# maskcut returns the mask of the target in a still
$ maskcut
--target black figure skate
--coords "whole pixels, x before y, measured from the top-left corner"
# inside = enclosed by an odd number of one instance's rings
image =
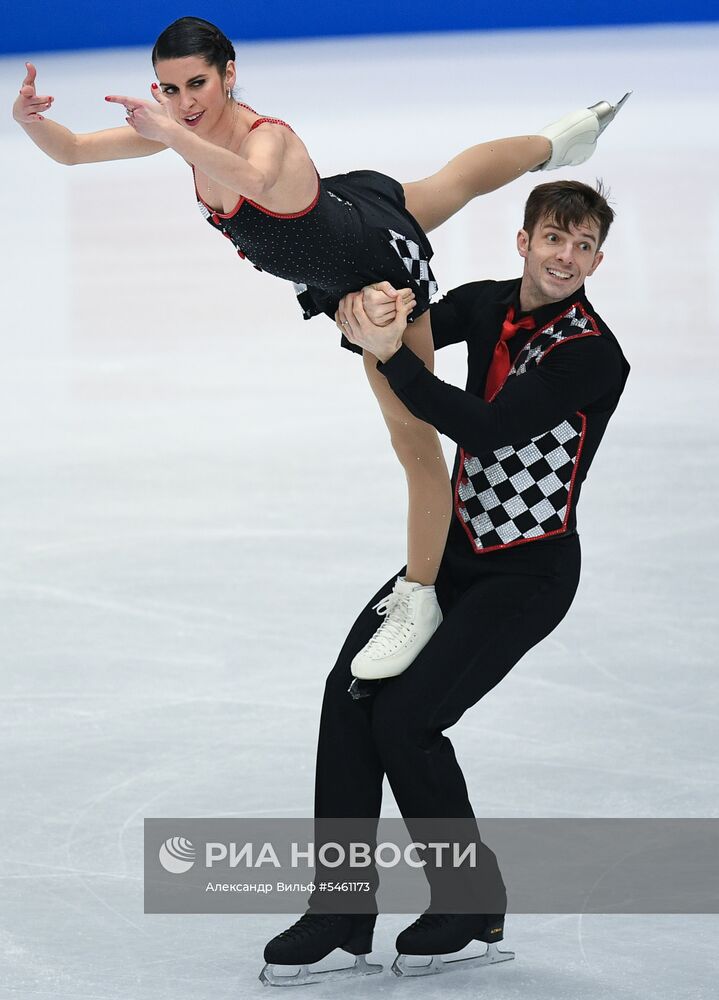
[[[259,977],[263,985],[278,986],[296,986],[316,982],[325,982],[379,973],[383,971],[382,965],[368,964],[366,957],[371,950],[376,915],[358,915],[350,916],[307,912],[292,926],[272,939],[265,948],[264,957],[266,964]],[[357,957],[353,966],[323,971],[312,971],[308,966],[321,960],[338,948]],[[298,971],[288,972],[286,968],[299,967]]]
[[[514,959],[516,953],[497,949],[497,943],[503,939],[504,917],[488,915],[440,914],[427,912],[418,918],[412,925],[401,932],[396,941],[398,955],[392,966],[392,972],[398,976],[421,976],[441,973],[455,969],[490,965]],[[442,956],[459,952],[474,940],[488,943],[484,954],[462,958],[446,958]],[[415,964],[407,960],[414,956],[430,956],[430,962]]]

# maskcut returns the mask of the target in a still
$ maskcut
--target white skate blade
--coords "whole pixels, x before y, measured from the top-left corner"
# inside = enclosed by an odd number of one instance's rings
[[[354,978],[361,976],[377,974],[383,972],[383,966],[378,964],[371,964],[366,961],[366,956],[357,956],[354,966],[320,971],[310,970],[308,965],[298,966],[286,966],[266,964],[260,974],[259,979],[265,986],[289,987]],[[278,972],[274,970],[288,969],[298,968],[297,972],[293,974]]]
[[[499,951],[497,944],[489,943],[483,955],[454,959],[446,959],[442,956],[436,955],[431,957],[429,963],[419,964],[409,964],[408,959],[418,959],[422,956],[398,955],[390,970],[397,976],[411,977],[431,975],[459,969],[471,968],[496,964],[515,959],[515,953],[508,951]]]

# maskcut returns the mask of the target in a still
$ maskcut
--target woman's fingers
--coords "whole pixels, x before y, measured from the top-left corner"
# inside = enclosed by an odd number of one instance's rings
[[[412,311],[413,305],[410,301],[400,300],[397,306],[397,320],[401,322],[405,322],[409,314]]]
[[[43,117],[39,112],[49,109],[55,99],[50,95],[37,95],[35,85],[37,72],[35,67],[32,63],[26,62],[26,74],[19,91],[19,95],[13,106],[13,118],[20,123],[42,121]]]
[[[410,288],[396,289],[387,281],[382,281],[367,287],[374,291],[384,293],[389,299],[396,300],[401,297],[407,299],[414,297],[414,291]]]
[[[156,102],[163,107],[168,106],[170,102],[157,83],[153,82],[151,85],[151,93]]]
[[[399,293],[388,281],[384,281],[373,284],[371,287],[375,290],[382,291],[392,299],[396,298]]]
[[[26,75],[22,85],[23,87],[30,86],[34,88],[34,83],[36,78],[37,72],[35,67],[32,63],[26,62]]]
[[[110,95],[105,97],[106,102],[124,105],[129,110],[137,110],[137,108],[148,105],[148,102],[139,99],[126,96]]]

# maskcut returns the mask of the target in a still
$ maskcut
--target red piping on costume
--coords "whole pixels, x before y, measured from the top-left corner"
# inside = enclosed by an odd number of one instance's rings
[[[586,436],[586,415],[580,411],[576,411],[576,415],[581,418],[582,424],[578,449],[571,478],[569,483],[565,517],[561,527],[530,538],[522,538],[506,543],[501,543],[493,546],[478,548],[475,540],[468,527],[468,523],[461,518],[459,520],[468,536],[474,552],[479,555],[490,552],[542,540],[555,535],[564,533],[567,529],[569,518],[571,514],[574,488]],[[459,503],[458,491],[460,480],[459,475],[455,487],[455,512]],[[461,449],[460,462],[460,468],[464,469],[464,459],[465,453]]]
[[[548,322],[541,328],[533,333],[524,344],[523,350],[545,331],[563,319],[574,309],[579,309],[592,325],[593,334],[585,331],[570,337],[566,337],[552,345],[544,353],[543,358],[547,356],[559,343],[565,343],[571,340],[578,339],[582,337],[594,335],[601,335],[598,327],[593,317],[586,312],[580,302],[578,301],[568,307],[563,314],[561,314]],[[507,379],[514,369],[514,362],[504,379],[492,396],[487,402],[491,404],[505,384]]]
[[[574,488],[586,435],[586,415],[578,410],[575,414],[581,418],[582,424],[578,449],[571,478],[569,483],[565,517],[561,527],[530,538],[522,538],[509,542],[487,547],[478,548],[475,539],[468,526],[469,522],[465,521],[459,514],[460,499],[459,488],[461,480],[465,478],[464,464],[467,452],[460,447],[458,470],[454,491],[454,510],[471,543],[473,552],[478,555],[536,541],[565,532],[571,512]],[[543,354],[542,361],[554,348],[573,340],[602,334],[595,320],[583,307],[580,302],[575,302],[563,313],[546,324],[526,341],[523,350],[542,333],[565,317],[573,309],[578,309],[590,322],[593,332],[584,331],[571,337],[565,337],[551,345]],[[514,369],[514,363],[502,383],[487,402],[491,404],[501,390]]]
[[[317,174],[317,192],[314,199],[308,207],[297,213],[277,213],[270,210],[255,202],[248,198],[244,199],[251,205],[265,214],[278,219],[293,219],[298,218],[310,213],[316,206],[320,198],[321,190],[319,174]]]
[[[215,221],[215,217],[219,219],[229,219],[235,216],[245,201],[265,214],[278,219],[293,219],[301,217],[312,211],[318,202],[321,192],[321,187],[319,174],[315,168],[317,179],[317,192],[311,204],[301,211],[294,213],[276,213],[244,196],[240,196],[239,200],[230,213],[222,213],[210,207],[198,193],[196,181],[195,168],[192,164],[194,186],[197,199],[203,204]],[[249,131],[253,130],[259,125],[266,123],[278,124],[288,128],[295,134],[291,126],[282,120],[261,115],[250,127]],[[239,105],[254,114],[258,113],[248,105],[238,102]]]

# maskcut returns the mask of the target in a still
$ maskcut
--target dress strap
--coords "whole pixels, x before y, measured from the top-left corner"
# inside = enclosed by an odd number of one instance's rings
[[[290,131],[294,131],[290,125],[281,119],[265,116],[261,116],[250,126],[250,131],[254,129],[258,126],[264,123],[273,123],[282,125],[290,129]],[[259,114],[252,107],[242,102],[237,102],[239,106],[249,111],[254,114]]]
[[[264,123],[272,123],[281,125],[291,130],[289,131],[294,131],[290,125],[282,120],[276,118],[270,117],[260,117],[254,122],[250,128],[250,132],[258,126]]]

